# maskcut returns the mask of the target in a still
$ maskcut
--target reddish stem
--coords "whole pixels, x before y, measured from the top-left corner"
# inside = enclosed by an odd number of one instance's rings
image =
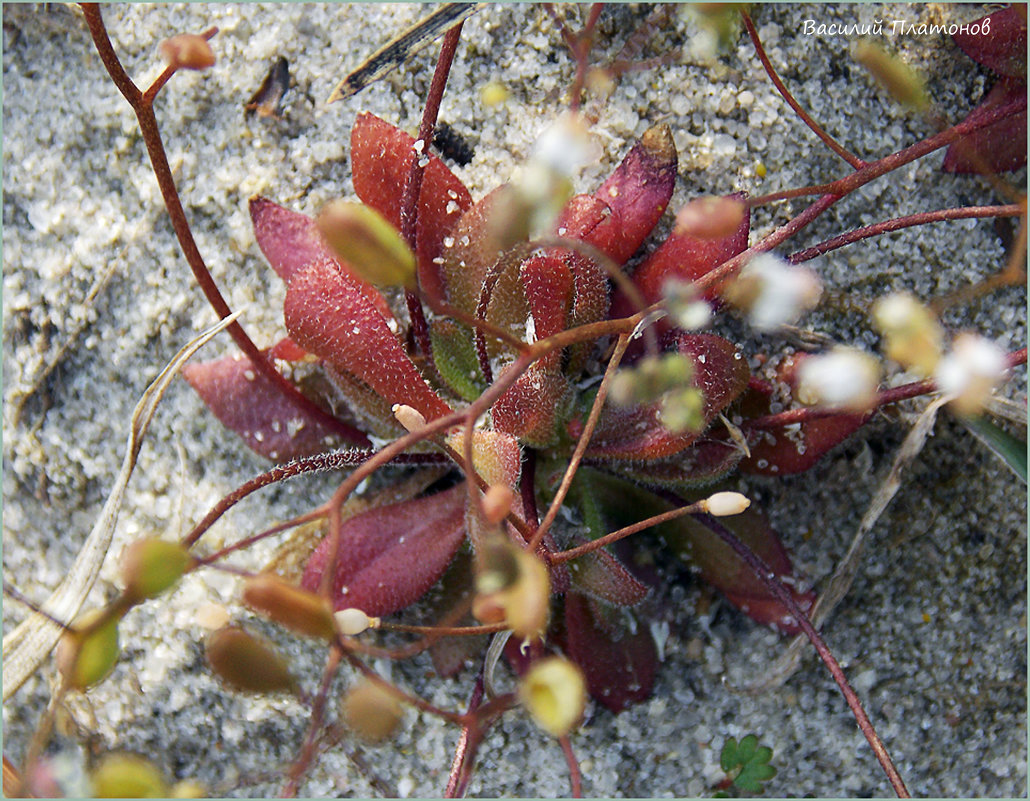
[[[913,214],[880,222],[844,233],[804,250],[795,253],[788,257],[788,261],[795,264],[806,261],[828,252],[867,238],[911,227],[940,221],[975,218],[1002,217],[1019,217],[1022,213],[1022,209],[1017,203],[1003,206],[986,206],[955,208]]]
[[[318,692],[313,700],[307,732],[296,761],[289,768],[287,780],[282,789],[282,797],[291,798],[295,797],[300,783],[317,753],[317,737],[322,727],[330,686],[338,670],[343,652],[340,648],[334,645],[330,650]]]
[[[578,761],[573,751],[570,738],[567,734],[559,738],[559,742],[566,760],[569,769],[571,790],[571,797],[576,798],[582,798],[582,775]]]
[[[807,126],[835,153],[850,164],[854,169],[859,169],[865,166],[866,162],[849,152],[842,146],[820,126],[816,123],[791,94],[776,72],[765,51],[753,22],[745,9],[741,7],[740,12],[742,19],[758,55],[767,74],[776,88],[784,99]]]
[[[141,93],[125,71],[108,36],[98,4],[84,2],[82,9],[93,40],[103,63],[115,85],[128,102],[135,114],[168,215],[184,255],[199,286],[220,318],[230,316],[232,311],[222,296],[197,247],[181,202],[163,144],[153,106],[153,95]],[[261,352],[238,322],[234,320],[226,329],[257,371],[270,380],[299,410],[330,428],[343,439],[356,445],[369,446],[370,442],[363,433],[332,416],[304,395],[288,380],[276,370],[272,361]],[[159,88],[167,78],[163,74],[154,85]]]
[[[458,798],[464,795],[468,781],[471,776],[471,766],[478,743],[481,738],[477,719],[471,716],[479,707],[482,701],[484,692],[482,669],[476,680],[468,707],[469,721],[463,728],[456,745],[455,752],[444,795],[445,798]]]
[[[753,573],[796,620],[813,645],[840,688],[859,725],[896,794],[900,798],[910,798],[908,790],[868,717],[857,695],[851,687],[842,669],[823,639],[786,587],[766,563],[732,533],[713,517],[707,514],[696,514],[696,519],[718,536],[745,562]]]
[[[418,206],[424,174],[423,154],[427,157],[452,63],[460,38],[463,23],[459,22],[445,34],[425,105],[418,133],[418,140],[423,143],[423,153],[412,152],[408,176],[403,191],[400,208],[401,234],[413,252],[417,252],[417,224]],[[432,364],[432,350],[426,317],[417,293],[408,289],[405,295],[413,330],[418,347]]]
[[[826,407],[804,407],[755,418],[741,423],[741,428],[751,430],[772,429],[805,422],[852,413]],[[896,387],[880,391],[877,396],[873,409],[937,391],[936,383],[931,379],[925,379]],[[1007,359],[1008,370],[1027,362],[1027,347],[1008,354]]]

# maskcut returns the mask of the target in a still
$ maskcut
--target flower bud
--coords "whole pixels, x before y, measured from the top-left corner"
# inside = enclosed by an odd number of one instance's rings
[[[741,493],[726,491],[716,493],[700,502],[704,511],[711,515],[716,517],[731,516],[740,514],[750,506],[750,500]]]
[[[127,547],[122,556],[121,571],[127,594],[134,599],[153,598],[176,584],[192,561],[190,554],[183,546],[178,543],[152,537],[135,541]]]
[[[815,306],[821,295],[821,285],[817,276],[807,268],[790,265],[782,259],[769,253],[759,253],[746,264],[735,281],[729,284],[724,294],[726,299],[735,306],[747,310],[752,325],[759,331],[770,331],[796,322],[803,312]]]
[[[163,57],[169,66],[178,69],[202,70],[214,66],[216,58],[208,42],[204,37],[193,34],[179,34],[162,41],[159,47]]]
[[[701,197],[691,201],[677,214],[674,230],[675,234],[695,237],[701,239],[724,239],[736,233],[745,217],[746,205],[737,197]]]
[[[69,630],[65,631],[58,643],[56,654],[56,662],[59,671],[69,686],[81,690],[95,684],[104,678],[113,670],[119,655],[118,628],[119,617],[112,616],[104,620],[105,612],[101,610],[90,610],[79,617]]]
[[[936,368],[934,378],[939,389],[946,395],[954,396],[951,407],[958,413],[964,415],[977,414],[995,387],[1003,380],[1007,367],[1004,351],[993,342],[977,334],[964,333],[957,336],[952,345],[952,350],[941,359]]]
[[[511,509],[515,496],[514,491],[508,486],[501,484],[494,484],[488,488],[483,497],[482,502],[485,522],[491,525],[498,525],[505,519]]]
[[[397,230],[375,209],[359,203],[336,200],[327,204],[317,218],[318,227],[330,248],[346,262],[347,267],[364,280],[377,286],[401,286],[410,287],[414,286],[416,264],[414,255]]]
[[[586,690],[585,681],[579,668],[569,661],[559,657],[551,657],[534,663],[521,681],[519,687],[519,696],[531,716],[540,727],[556,737],[561,737],[567,734],[581,719],[586,703]]]
[[[705,426],[703,393],[697,387],[685,387],[667,392],[662,396],[659,415],[662,425],[672,433],[694,432],[699,433]]]
[[[335,626],[331,610],[326,600],[316,594],[290,584],[274,574],[264,573],[247,580],[243,590],[242,600],[248,607],[270,619],[302,634],[332,640],[335,636]]]
[[[248,632],[241,628],[230,626],[213,633],[208,637],[205,648],[207,661],[213,672],[224,682],[233,688],[241,691],[259,693],[295,692],[298,686],[290,673],[286,662],[271,643]]]
[[[339,632],[347,636],[355,636],[369,629],[378,627],[381,620],[377,617],[370,617],[362,610],[352,607],[336,611],[333,616]]]
[[[381,742],[391,735],[401,720],[403,709],[396,697],[377,683],[367,680],[362,680],[347,691],[342,703],[343,718],[346,724],[363,738],[373,743]]]
[[[417,410],[412,407],[405,404],[395,404],[390,408],[398,422],[410,433],[414,433],[423,429],[426,425],[425,417]]]
[[[90,777],[94,798],[158,798],[167,797],[168,790],[160,771],[148,760],[138,755],[113,753],[105,756]]]

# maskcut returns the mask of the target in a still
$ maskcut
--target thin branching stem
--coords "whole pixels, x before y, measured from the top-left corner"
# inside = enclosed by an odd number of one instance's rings
[[[153,105],[154,96],[141,93],[124,69],[113,47],[105,27],[98,3],[84,3],[82,7],[92,38],[103,63],[115,85],[129,103],[136,117],[169,218],[183,253],[197,282],[220,319],[230,316],[232,312],[213,279],[197,246],[179,196],[162,140]],[[257,371],[270,381],[291,403],[306,415],[325,425],[344,440],[356,445],[369,446],[370,442],[362,432],[331,415],[304,395],[276,369],[271,359],[261,352],[238,321],[234,320],[226,329]]]
[[[450,70],[460,39],[463,22],[459,22],[445,34],[440,53],[423,110],[418,136],[423,145],[423,152],[412,151],[408,176],[405,184],[400,206],[401,234],[413,252],[417,254],[417,229],[418,201],[420,197],[425,168],[424,159],[428,154]],[[418,293],[407,289],[406,300],[416,342],[428,361],[432,364],[432,350],[428,326]]]
[[[571,739],[567,734],[559,738],[559,743],[566,760],[569,772],[571,795],[572,798],[582,798],[582,776],[578,760],[572,748]]]
[[[805,110],[793,96],[779,77],[766,53],[752,19],[745,9],[741,7],[740,14],[760,60],[767,74],[777,90],[799,117],[819,138],[830,149],[857,170],[865,166],[866,162],[848,151],[823,129]]]
[[[696,514],[696,519],[720,538],[746,563],[751,571],[795,619],[815,648],[841,690],[863,734],[866,738],[897,796],[901,798],[910,798],[908,790],[868,717],[857,695],[851,687],[842,669],[823,639],[794,599],[790,591],[763,560],[715,518],[707,514]]]
[[[330,687],[342,661],[343,650],[335,645],[330,648],[319,689],[312,702],[310,717],[304,741],[297,758],[290,767],[287,780],[282,789],[281,796],[289,798],[295,797],[301,782],[317,752],[318,737],[322,729]]]
[[[629,344],[629,336],[623,335],[619,340],[607,367],[588,416],[560,484],[545,516],[538,527],[527,547],[533,552],[540,544],[556,518],[562,506],[574,479],[586,450],[589,445],[601,413],[613,377]]]
[[[788,261],[795,264],[812,259],[831,251],[862,240],[911,227],[942,221],[979,218],[1016,217],[1022,215],[1022,208],[1017,203],[1003,206],[984,206],[953,208],[913,214],[887,220],[852,230],[790,255]]]

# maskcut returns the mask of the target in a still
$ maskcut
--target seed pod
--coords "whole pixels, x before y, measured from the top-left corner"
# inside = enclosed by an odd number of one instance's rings
[[[558,657],[552,657],[534,663],[521,681],[519,687],[520,698],[534,720],[540,727],[557,737],[565,736],[581,719],[586,704],[586,686],[581,670],[568,660]]]
[[[178,34],[161,42],[160,50],[167,64],[177,69],[203,70],[215,65],[215,57],[209,43],[204,37],[193,34]]]
[[[415,256],[395,228],[376,210],[363,204],[336,200],[331,202],[324,207],[317,220],[318,227],[329,245],[361,279],[378,286],[413,286],[416,266]]]
[[[886,340],[885,349],[886,355],[903,366],[925,376],[931,374],[940,359],[944,340],[944,332],[933,313],[909,293],[896,293],[875,301],[872,312],[874,320]]]
[[[324,639],[331,640],[335,637],[335,627],[330,606],[322,597],[288,583],[272,573],[264,573],[247,580],[243,592],[243,602],[256,612],[299,633]]]
[[[287,663],[271,643],[240,628],[231,626],[216,631],[208,637],[205,648],[207,661],[213,672],[225,683],[238,690],[259,693],[296,692],[297,684],[289,672]]]
[[[381,742],[392,734],[401,720],[403,709],[397,698],[378,684],[367,680],[362,680],[349,689],[342,702],[343,717],[347,725],[362,737],[373,743]]]
[[[703,197],[692,200],[677,214],[674,233],[681,236],[691,236],[707,240],[723,239],[733,235],[738,229],[743,221],[747,208],[739,197],[729,196],[725,197]]]
[[[119,655],[118,630],[118,617],[114,616],[96,626],[106,613],[102,610],[91,610],[79,617],[72,627],[62,635],[57,647],[56,660],[59,671],[70,687],[82,690],[98,682],[107,676],[115,666]]]
[[[474,615],[483,622],[498,622],[503,619],[516,636],[522,638],[535,638],[542,635],[548,623],[550,600],[550,581],[548,569],[541,559],[509,541],[498,539],[485,544],[478,554],[479,562],[476,579],[477,596],[473,608]],[[504,611],[504,618],[499,618],[498,609]]]
[[[158,798],[167,797],[168,790],[161,772],[148,760],[138,755],[114,753],[105,756],[90,777],[93,796],[99,798]]]
[[[187,550],[177,543],[152,537],[138,540],[127,547],[122,556],[121,571],[127,594],[134,599],[153,598],[171,587],[178,581],[193,560]]]
[[[510,487],[500,484],[491,485],[484,495],[482,502],[485,521],[492,525],[496,525],[505,519],[511,508],[515,497],[514,491]]]
[[[929,110],[930,103],[923,80],[913,68],[896,56],[890,54],[871,41],[863,40],[856,43],[853,53],[856,60],[863,65],[882,86],[900,103],[921,112]]]

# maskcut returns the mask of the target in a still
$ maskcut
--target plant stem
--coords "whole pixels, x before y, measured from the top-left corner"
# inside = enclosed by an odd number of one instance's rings
[[[695,518],[718,536],[746,563],[752,572],[797,621],[836,681],[855,717],[859,727],[869,743],[898,798],[910,798],[908,790],[862,706],[861,702],[847,680],[842,669],[823,639],[786,587],[766,563],[711,515],[698,513]]]
[[[776,72],[765,51],[751,17],[745,9],[741,7],[740,14],[760,60],[767,74],[777,90],[788,104],[808,127],[835,153],[850,164],[854,169],[860,169],[867,163],[849,152],[834,139],[820,126],[816,123],[791,94]]]
[[[85,2],[81,7],[98,53],[114,84],[128,102],[135,114],[168,215],[180,246],[198,284],[219,317],[224,319],[232,313],[212,277],[198,249],[180,199],[163,144],[153,106],[154,95],[141,93],[125,71],[108,36],[98,4]],[[289,401],[306,415],[325,425],[346,441],[356,445],[369,446],[370,442],[363,433],[332,416],[304,395],[288,380],[276,370],[272,361],[260,351],[238,321],[233,321],[226,329],[257,371],[270,380]],[[163,75],[154,85],[159,89],[168,78]]]
[[[340,664],[344,651],[334,644],[330,649],[318,692],[313,700],[309,722],[305,738],[297,758],[288,770],[288,778],[281,791],[283,797],[291,798],[295,797],[301,780],[316,755],[317,737],[322,727],[329,690]]]
[[[459,22],[445,34],[424,108],[417,138],[423,143],[423,152],[428,155],[449,73],[460,38],[463,22]],[[401,234],[413,252],[417,254],[417,226],[418,208],[425,168],[422,162],[423,154],[413,150],[408,174],[401,200],[400,209]],[[433,365],[432,350],[427,323],[418,293],[406,289],[405,296],[416,342],[428,361]]]
[[[883,221],[844,233],[811,247],[791,254],[787,260],[791,263],[796,264],[809,260],[825,253],[867,238],[911,227],[940,221],[975,218],[1004,217],[1019,217],[1022,213],[1022,209],[1017,203],[1001,206],[985,206],[954,208],[914,214]]]

